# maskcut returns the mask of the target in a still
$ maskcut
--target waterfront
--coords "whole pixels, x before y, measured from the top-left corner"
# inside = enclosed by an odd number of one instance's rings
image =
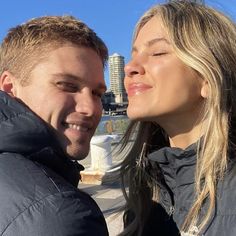
[[[95,135],[112,134],[117,134],[122,135],[125,131],[129,123],[129,120],[127,116],[125,115],[109,116],[111,115],[105,115],[103,116],[102,116],[101,120],[96,130]]]
[[[118,182],[108,182],[105,178],[101,184],[88,184],[80,182],[79,188],[91,195],[98,205],[102,211],[104,215],[109,231],[109,235],[113,236],[117,235],[122,231],[123,227],[123,213],[121,207],[126,203],[124,198]],[[128,117],[124,115],[119,115],[115,116],[103,115],[97,129],[95,135],[101,135],[108,134],[110,135],[117,134],[122,136],[126,128],[129,123]],[[111,158],[111,168],[115,166],[122,161],[123,156],[116,153],[115,148],[118,148],[119,144],[112,142],[111,145],[111,153],[105,158]],[[92,168],[91,151],[86,158],[80,162],[85,168],[85,170],[91,171]]]

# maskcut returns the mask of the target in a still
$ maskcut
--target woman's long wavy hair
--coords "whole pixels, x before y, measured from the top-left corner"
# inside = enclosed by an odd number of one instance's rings
[[[198,153],[195,177],[195,199],[182,226],[182,231],[189,232],[192,226],[198,226],[201,231],[210,218],[216,202],[216,192],[217,182],[223,178],[227,167],[229,150],[235,150],[236,138],[236,28],[234,23],[225,15],[215,10],[202,5],[187,1],[172,1],[162,5],[154,6],[143,15],[137,24],[133,39],[134,41],[142,28],[152,17],[160,17],[178,58],[184,63],[200,74],[200,76],[208,82],[209,88],[209,95],[206,101],[203,113],[201,119],[205,121],[206,127],[204,127],[203,138]],[[164,130],[159,125],[146,121],[132,121],[123,139],[123,144],[121,150],[126,150],[127,144],[131,138],[135,140],[129,151],[125,153],[125,158],[121,164],[120,169],[123,182],[123,191],[127,201],[126,208],[132,211],[133,217],[131,221],[125,213],[124,217],[125,229],[120,235],[141,235],[147,220],[153,199],[158,202],[158,193],[159,189],[158,184],[162,179],[161,171],[157,165],[152,163],[146,158],[147,154],[153,151],[169,145],[169,140]],[[206,199],[208,199],[208,209],[204,218],[199,218],[200,210]],[[129,189],[127,193],[125,189],[128,183]]]

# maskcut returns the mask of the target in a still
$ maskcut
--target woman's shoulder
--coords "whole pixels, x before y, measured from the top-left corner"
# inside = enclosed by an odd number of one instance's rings
[[[232,214],[236,215],[236,206],[235,202],[236,196],[236,162],[234,159],[234,161],[230,163],[226,172],[223,178],[223,179],[218,182],[217,193],[216,198],[216,202],[218,206],[218,213],[223,215],[227,214],[228,215],[232,215]]]

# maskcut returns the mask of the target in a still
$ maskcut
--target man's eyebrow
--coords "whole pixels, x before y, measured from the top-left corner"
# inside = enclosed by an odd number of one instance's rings
[[[145,43],[145,46],[150,47],[155,44],[160,42],[164,42],[168,44],[170,44],[170,43],[166,38],[160,37],[162,38],[155,38]],[[138,50],[134,45],[132,48],[132,53],[135,52],[139,51]]]
[[[83,80],[79,77],[72,74],[66,73],[56,73],[52,75],[53,77],[57,78],[61,78],[73,80],[83,82]]]
[[[86,83],[85,82],[83,79],[75,75],[67,73],[57,73],[52,75],[54,76],[52,77],[58,78],[60,77],[65,79],[72,80],[76,82],[78,82],[82,84]],[[99,83],[97,87],[99,87],[97,88],[105,91],[107,90],[107,86],[105,84],[101,83]]]

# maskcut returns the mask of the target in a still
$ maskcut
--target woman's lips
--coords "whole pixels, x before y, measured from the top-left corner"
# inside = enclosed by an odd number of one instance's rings
[[[138,95],[152,88],[152,86],[146,84],[140,83],[131,83],[133,84],[129,84],[127,90],[128,95],[129,97],[132,96]]]

